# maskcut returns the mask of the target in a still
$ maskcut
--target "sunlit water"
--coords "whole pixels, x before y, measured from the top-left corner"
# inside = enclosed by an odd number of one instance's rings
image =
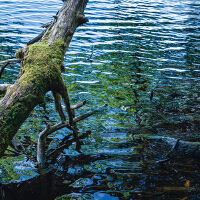
[[[157,188],[159,198],[168,191],[172,196],[182,191],[181,196],[185,197],[187,190],[176,191],[178,187],[184,187],[185,183],[190,177],[191,187],[196,187],[196,195],[199,191],[198,172],[198,164],[192,167],[188,164],[166,167],[161,174],[159,166],[149,165],[146,161],[159,159],[154,155],[150,155],[152,150],[156,154],[163,148],[151,146],[146,149],[144,141],[133,140],[132,133],[138,133],[138,127],[151,126],[160,123],[185,122],[190,127],[183,133],[184,137],[197,138],[199,133],[193,123],[199,119],[200,88],[200,14],[200,1],[167,1],[163,0],[157,1],[136,1],[104,0],[98,1],[90,0],[84,14],[89,18],[89,22],[78,28],[66,53],[64,62],[66,70],[63,77],[66,83],[72,104],[82,100],[87,100],[87,104],[78,113],[82,113],[107,103],[108,108],[78,124],[80,134],[88,130],[92,130],[92,134],[84,141],[81,150],[85,155],[99,155],[93,162],[78,166],[69,167],[68,174],[74,174],[72,184],[66,192],[64,191],[52,194],[52,198],[66,194],[71,198],[96,199],[144,199],[155,198],[153,191]],[[14,57],[14,53],[43,30],[40,26],[53,19],[53,15],[62,7],[62,1],[6,1],[0,1],[0,59],[3,60]],[[36,176],[40,174],[33,164],[22,156],[13,162],[13,159],[1,160],[2,167],[0,177],[2,183],[19,182]],[[59,121],[59,116],[54,110],[53,102],[49,100],[47,106],[49,119],[47,120],[42,108],[38,107],[19,131],[18,136],[30,136],[32,141],[36,143],[39,132],[43,130],[47,121],[52,124]],[[15,64],[6,69],[0,83],[15,83],[19,70],[19,65]],[[69,132],[64,129],[54,135],[53,147]],[[69,149],[64,151],[63,155],[68,155],[72,158],[80,155],[74,150],[76,145],[72,145]],[[196,174],[176,172],[186,170],[196,171]],[[170,133],[161,129],[156,133],[161,135]],[[67,178],[63,175],[59,182],[65,183]],[[57,191],[51,184],[48,190]],[[160,185],[165,186],[164,192],[159,189]],[[168,187],[177,187],[170,193]],[[169,134],[177,137],[175,131]],[[50,92],[46,97],[52,99]],[[154,134],[150,131],[145,133],[150,135]],[[153,94],[151,100],[148,93]],[[74,176],[80,172],[81,176]],[[67,184],[63,188],[68,188]]]

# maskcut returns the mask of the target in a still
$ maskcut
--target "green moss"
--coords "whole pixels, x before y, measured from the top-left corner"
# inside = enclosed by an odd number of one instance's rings
[[[42,83],[44,87],[40,87],[40,89],[47,87],[50,85],[61,76],[61,66],[65,52],[65,48],[64,41],[60,37],[53,45],[49,46],[47,43],[48,41],[44,39],[44,40],[38,43],[29,46],[25,55],[23,63],[23,69],[24,74],[20,81],[20,85],[26,88],[27,86],[31,87],[37,86]],[[43,91],[41,94],[44,95]]]
[[[20,50],[19,48],[15,54],[16,58],[22,59],[23,55],[22,53],[22,49],[20,47]]]
[[[0,156],[1,156],[9,143],[11,139],[21,125],[24,121],[29,115],[32,110],[37,104],[43,100],[45,94],[55,86],[53,85],[59,86],[60,83],[63,83],[61,72],[61,66],[65,52],[66,47],[64,42],[61,37],[56,41],[55,41],[53,45],[49,46],[47,36],[42,41],[32,45],[28,46],[25,56],[23,60],[23,66],[22,70],[23,74],[20,79],[19,78],[6,94],[13,98],[9,105],[6,105],[7,107],[2,116],[0,122],[0,134],[1,138],[0,145]],[[16,52],[16,57],[20,57],[21,52],[20,49]],[[1,104],[0,111],[6,106]]]
[[[5,105],[3,104],[1,105],[0,106],[0,112],[2,110]]]

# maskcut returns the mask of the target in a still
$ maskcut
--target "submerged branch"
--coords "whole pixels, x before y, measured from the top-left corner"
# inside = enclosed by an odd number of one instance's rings
[[[75,142],[75,141],[74,137],[73,139],[66,141],[68,142],[64,144],[55,149],[48,154],[47,153],[47,158],[49,158],[54,154],[59,151],[63,151],[64,149],[68,147],[74,142]],[[78,139],[83,139],[87,137],[91,134],[91,131],[86,131],[86,133],[84,133],[76,139],[80,140]],[[71,136],[72,136],[72,134],[68,135]]]
[[[54,132],[63,128],[66,127],[70,129],[71,129],[70,125],[68,121],[63,121],[55,125],[51,126],[47,129],[46,129],[42,132],[39,134],[41,135],[45,134],[47,136]],[[76,123],[87,118],[92,115],[96,112],[97,112],[97,110],[93,111],[91,111],[93,110],[89,111],[86,113],[78,116],[73,119],[73,123]]]
[[[91,60],[94,50],[94,45],[93,45],[91,54],[87,60]]]
[[[178,148],[178,146],[180,139],[177,139],[176,143],[172,146],[171,150],[168,152],[166,156],[167,158],[157,161],[155,162],[157,163],[161,163],[159,164],[164,163],[170,161],[170,159],[172,159],[175,155],[176,151]]]
[[[81,107],[86,104],[86,101],[84,100],[80,102],[75,105],[71,106],[70,107],[71,110],[77,109]]]
[[[11,145],[12,148],[19,152],[24,152],[25,150],[24,146],[22,144],[19,139],[18,139],[15,135],[12,140],[10,145]]]
[[[9,149],[7,148],[6,150],[13,153],[17,155],[23,155],[23,154],[14,150]]]
[[[37,152],[37,159],[38,163],[43,164],[44,164],[46,159],[45,156],[45,149],[46,137],[52,133],[65,127],[72,129],[69,123],[70,122],[64,121],[61,122],[55,125],[51,126],[48,125],[40,134],[38,139]],[[76,123],[80,121],[85,119],[95,113],[101,110],[105,107],[107,107],[107,104],[106,104],[99,108],[100,109],[91,110],[84,114],[74,118],[73,121],[73,123]]]

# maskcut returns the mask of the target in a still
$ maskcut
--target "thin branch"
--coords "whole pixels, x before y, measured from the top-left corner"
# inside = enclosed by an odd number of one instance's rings
[[[63,128],[66,127],[70,129],[71,129],[70,125],[68,121],[63,121],[55,125],[51,126],[49,126],[51,127],[42,134],[46,134],[47,136],[54,132]],[[80,121],[85,119],[95,113],[93,112],[95,111],[88,111],[88,112],[82,115],[78,115],[80,116],[74,118],[73,121],[73,123],[76,123]]]
[[[56,131],[61,129],[65,127],[67,127],[71,128],[69,124],[69,122],[65,121],[63,121],[55,125],[51,126],[47,129],[46,129],[41,133],[40,132],[40,136],[42,134],[45,134],[47,136]],[[86,112],[88,113],[86,113],[82,115],[78,115],[80,116],[76,117],[73,119],[73,123],[76,123],[87,118],[88,117],[92,115],[96,112],[97,112],[103,108],[108,106],[107,105],[106,103],[105,105],[104,105],[98,109],[91,111],[93,110]]]
[[[170,151],[167,155],[167,157],[173,157],[174,156],[174,152],[177,150],[180,139],[177,139],[176,143],[175,143]]]
[[[60,92],[60,94],[62,98],[66,108],[66,110],[68,114],[69,125],[71,126],[73,123],[73,117],[72,112],[70,108],[70,103],[67,90],[66,86],[64,86],[64,90]]]
[[[84,100],[80,102],[75,105],[71,106],[70,107],[71,110],[77,109],[81,107],[86,104],[86,101]]]
[[[2,75],[4,71],[4,70],[9,63],[6,63],[0,70],[0,79]]]
[[[21,153],[7,148],[6,150],[15,154],[20,155],[24,155],[22,154]]]
[[[1,60],[0,65],[7,64],[7,63],[11,63],[15,62],[20,63],[21,61],[21,59],[7,59],[9,60],[2,61]]]
[[[47,158],[48,158],[54,154],[54,153],[58,151],[62,151],[64,148],[69,147],[74,141],[75,143],[75,139],[74,138],[72,139],[67,141],[67,143],[65,143],[52,151],[51,152],[47,154]],[[91,131],[86,131],[86,133],[83,133],[80,137],[79,135],[78,139],[83,139],[87,137],[91,134]],[[72,135],[71,133],[70,136]]]
[[[55,19],[54,19],[50,25],[48,26],[47,27],[45,31],[45,32],[40,39],[42,39],[46,36],[47,32],[51,29],[54,23]]]
[[[80,143],[78,137],[78,129],[76,123],[73,123],[72,128],[73,126],[73,135],[76,142],[76,149],[79,153],[80,151]],[[77,109],[81,107],[86,104],[86,103],[85,99],[84,101],[82,101],[73,106],[70,106],[70,108],[72,111],[73,119],[75,116],[75,109]]]
[[[27,45],[33,44],[40,40],[46,32],[46,28],[44,31],[34,38],[27,43]]]
[[[37,159],[38,163],[43,164],[44,164],[46,159],[45,156],[45,149],[46,137],[52,133],[65,127],[72,129],[69,123],[70,122],[64,121],[61,122],[53,126],[49,126],[49,125],[41,132],[38,139],[37,154]],[[80,121],[85,119],[86,118],[99,111],[103,109],[101,108],[107,107],[107,104],[104,105],[98,109],[91,110],[84,114],[74,118],[73,121],[73,123],[76,123]]]
[[[36,160],[30,157],[26,154],[18,152],[14,150],[9,149],[7,148],[6,150],[13,153],[17,156],[19,155],[24,156],[31,160],[35,160],[34,161]],[[13,156],[13,155],[12,154],[12,156]]]
[[[15,62],[20,63],[21,61],[21,59],[9,59],[5,61],[1,61],[0,64],[0,65],[4,65],[5,66],[1,67],[0,72],[0,77],[1,79],[1,74],[2,76],[4,70],[9,63]]]
[[[48,154],[47,153],[47,157],[51,156],[53,154],[57,151],[62,149],[63,148],[67,146],[67,144],[64,144],[59,147],[53,150],[53,151]],[[74,142],[74,139],[69,140],[72,142],[70,143]]]
[[[51,22],[48,22],[40,27],[44,28],[48,28],[51,24],[52,26],[53,21],[49,21]]]
[[[91,60],[94,50],[94,44],[92,50],[90,57],[86,60]]]
[[[56,22],[57,20],[57,15],[59,11],[58,11],[56,15],[56,17],[55,15],[53,21],[49,22],[42,26],[40,27],[46,27],[45,33],[43,34],[42,38],[39,39],[43,39],[46,35],[48,32]]]
[[[52,91],[53,96],[54,98],[55,108],[56,112],[58,112],[61,119],[61,121],[66,121],[66,119],[62,109],[61,102],[60,94],[54,91]]]
[[[169,159],[171,158],[164,158],[166,159],[156,161],[156,163],[161,164],[165,163],[171,160]]]

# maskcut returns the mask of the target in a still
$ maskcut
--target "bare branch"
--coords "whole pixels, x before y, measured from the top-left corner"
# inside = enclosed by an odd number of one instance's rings
[[[91,54],[89,58],[86,60],[91,60],[94,50],[94,45],[93,45]]]
[[[2,76],[4,70],[9,63],[15,62],[20,63],[21,61],[21,59],[8,59],[10,60],[2,61],[1,60],[0,65],[4,65],[4,66],[0,68],[0,77],[1,79],[1,74]]]
[[[74,138],[70,140],[66,140],[68,141],[57,148],[53,150],[53,151],[48,154],[47,153],[47,158],[48,158],[54,154],[59,151],[63,151],[63,150],[71,145],[75,140]],[[91,134],[91,131],[86,131],[86,133],[83,133],[80,137],[79,135],[78,139],[83,139],[87,137]],[[71,134],[67,135],[69,136],[73,135]]]
[[[46,32],[46,30],[44,30],[44,31],[34,38],[27,43],[27,45],[33,44],[41,39]]]
[[[81,107],[86,104],[86,101],[84,100],[80,102],[75,105],[71,106],[70,107],[71,110],[80,108]]]
[[[48,22],[40,27],[44,28],[48,28],[51,24],[52,26],[53,21],[49,21],[51,22]]]
[[[21,59],[7,59],[9,60],[2,61],[1,60],[0,65],[6,64],[9,63],[7,64],[15,62],[20,63],[21,61]]]
[[[72,112],[70,108],[70,103],[67,90],[66,86],[64,86],[64,90],[60,93],[66,107],[66,110],[68,114],[69,125],[71,126],[73,123],[73,117]]]
[[[45,147],[47,134],[46,134],[50,128],[50,127],[48,124],[47,127],[40,133],[37,146],[37,159],[38,163],[44,164],[46,159],[45,152]]]
[[[21,153],[7,148],[6,150],[15,154],[20,155],[24,155],[22,154]]]
[[[52,133],[65,127],[69,127],[71,129],[69,122],[63,121],[53,126],[47,126],[40,134],[38,139],[37,154],[37,159],[38,163],[43,164],[45,163],[45,149],[46,137]],[[73,121],[73,123],[76,123],[80,121],[85,119],[86,118],[99,111],[103,109],[101,108],[107,107],[107,104],[104,105],[98,109],[93,110],[89,111],[88,112],[84,114],[74,118]]]
[[[60,94],[54,91],[52,91],[53,96],[54,98],[55,108],[56,112],[58,112],[61,119],[61,121],[66,121],[66,119],[62,109],[61,102]]]

